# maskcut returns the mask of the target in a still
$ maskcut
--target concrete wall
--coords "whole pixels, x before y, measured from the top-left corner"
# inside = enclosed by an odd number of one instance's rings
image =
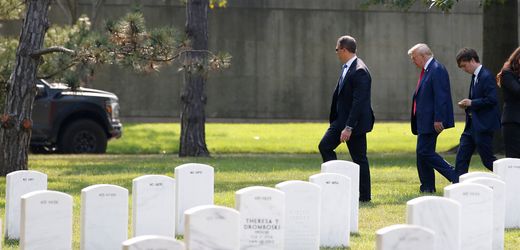
[[[361,10],[358,0],[228,0],[228,8],[211,10],[209,16],[210,50],[229,52],[233,57],[231,68],[221,73],[212,73],[206,87],[208,99],[207,118],[304,119],[326,121],[332,94],[337,82],[340,66],[334,50],[337,37],[346,34],[354,36],[358,42],[358,55],[369,66],[373,78],[372,87],[372,104],[377,120],[400,120],[409,118],[411,98],[420,72],[410,61],[406,51],[416,43],[425,42],[429,44],[438,60],[445,64],[450,74],[452,93],[454,103],[468,95],[469,76],[458,69],[454,58],[457,51],[465,45],[482,51],[482,11],[477,1],[460,1],[452,12],[447,14],[436,11],[429,11],[422,5],[418,4],[406,12],[379,6]],[[180,91],[183,85],[182,74],[173,66],[151,75],[142,75],[114,67],[105,67],[99,70],[94,83],[95,87],[115,92],[120,98],[122,116],[129,118],[178,118],[180,113]],[[183,31],[185,19],[185,8],[176,1],[160,0],[127,1],[121,0],[107,0],[96,26],[101,26],[102,20],[118,18],[129,10],[127,2],[141,3],[148,26],[173,25]],[[64,21],[56,6],[52,12],[54,21]],[[90,13],[89,0],[79,8],[83,12]],[[460,118],[462,113],[456,108],[456,113]]]

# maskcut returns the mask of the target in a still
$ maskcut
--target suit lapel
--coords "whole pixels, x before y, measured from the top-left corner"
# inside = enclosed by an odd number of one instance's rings
[[[417,95],[426,82],[427,79],[429,79],[429,75],[430,71],[433,66],[434,62],[435,64],[435,59],[433,58],[432,60],[426,69],[425,68],[424,74],[422,78],[418,88],[415,94],[416,95]]]
[[[484,70],[484,68],[483,66],[477,75],[476,80],[474,85],[474,89],[472,90],[476,91],[478,85],[479,87],[480,85],[480,77],[482,74]]]
[[[347,83],[348,82],[346,82],[353,73],[357,65],[357,61],[358,59],[356,58],[349,67],[347,72],[344,78],[343,79],[343,84],[340,85],[341,87],[338,92],[338,96],[340,92],[341,94],[342,89],[344,88]]]
[[[472,83],[470,89],[470,99],[475,98],[477,89],[480,84],[480,77],[482,73],[484,70],[483,66],[477,75],[474,81],[473,78],[473,74],[472,77]]]

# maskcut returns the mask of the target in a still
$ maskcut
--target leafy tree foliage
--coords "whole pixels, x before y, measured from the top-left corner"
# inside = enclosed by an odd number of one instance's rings
[[[23,1],[19,0],[0,0],[0,19],[7,20],[17,19],[21,18],[22,14],[25,11]]]
[[[5,100],[7,81],[12,71],[14,64],[14,57],[18,43],[18,40],[8,38],[0,37],[0,111],[2,113]]]
[[[221,8],[228,6],[227,5],[227,0],[210,0],[209,6],[211,9],[218,8],[216,7]]]
[[[74,88],[84,85],[88,85],[94,75],[96,67],[105,64],[114,64],[131,68],[140,72],[151,72],[158,71],[161,66],[179,61],[184,53],[190,49],[190,42],[183,33],[169,27],[164,27],[148,30],[141,12],[132,12],[117,21],[107,21],[104,33],[91,30],[91,24],[88,17],[82,15],[73,26],[51,26],[46,34],[45,47],[50,49],[44,53],[43,63],[39,66],[38,78],[47,79],[57,82],[63,82]],[[15,38],[0,38],[0,105],[4,104],[5,87],[13,68],[16,49],[18,42]],[[189,69],[193,67],[199,67],[216,70],[229,67],[230,55],[223,53],[215,55],[207,51],[210,56],[209,65],[203,65],[199,62],[192,64],[181,64],[181,69]]]
[[[17,40],[6,38],[0,36],[0,114],[3,110],[3,106],[5,101],[6,87],[6,83],[13,66],[14,60],[14,56],[16,52]],[[22,15],[24,8],[23,2],[19,0],[0,0],[0,19],[5,20],[19,19]]]
[[[194,39],[192,48],[192,41],[186,38],[191,33],[187,30],[185,35],[170,28],[147,30],[142,13],[136,12],[130,13],[116,22],[108,22],[104,32],[95,32],[90,29],[90,20],[82,16],[73,26],[48,28],[47,13],[51,0],[25,0],[27,7],[25,19],[17,47],[14,51],[14,45],[18,42],[7,39],[0,40],[1,61],[5,62],[0,70],[5,84],[0,89],[7,93],[3,102],[0,129],[0,164],[0,173],[4,175],[13,171],[27,169],[27,156],[32,125],[32,105],[36,94],[35,77],[59,79],[75,87],[82,83],[88,82],[89,77],[93,75],[95,66],[102,64],[114,64],[130,67],[138,71],[147,72],[158,70],[160,66],[179,61],[191,79],[199,79],[202,87],[208,69],[222,69],[229,66],[230,56],[226,54],[216,55],[207,50],[207,46],[199,49],[200,40]],[[203,7],[206,12],[190,22],[207,24],[207,10],[210,3],[206,0]],[[184,96],[196,96],[200,94],[190,88],[184,91]],[[204,116],[203,107],[199,113],[187,112],[186,118],[190,115]],[[194,0],[188,0],[188,13]],[[194,53],[205,56],[193,56]],[[207,43],[207,35],[204,42]]]

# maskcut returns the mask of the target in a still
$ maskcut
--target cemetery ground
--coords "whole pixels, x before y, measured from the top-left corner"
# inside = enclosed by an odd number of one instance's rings
[[[174,177],[174,168],[182,164],[191,162],[208,164],[215,168],[215,204],[235,208],[235,191],[248,186],[263,186],[272,187],[281,182],[289,180],[308,180],[309,176],[319,173],[321,161],[317,146],[328,125],[323,123],[274,124],[217,124],[209,123],[206,127],[207,144],[212,154],[212,158],[177,158],[179,130],[179,124],[126,124],[124,138],[109,143],[108,154],[104,155],[31,155],[29,159],[30,169],[42,172],[48,175],[48,189],[64,192],[74,197],[74,249],[79,249],[80,233],[80,203],[81,189],[94,184],[112,184],[121,186],[132,192],[132,179],[147,174],[159,174]],[[360,203],[359,220],[359,234],[355,234],[350,237],[351,249],[375,249],[375,231],[387,226],[406,222],[406,202],[421,195],[418,191],[419,184],[415,161],[415,136],[411,135],[408,123],[378,123],[368,137],[369,158],[372,183],[372,203]],[[439,138],[438,151],[443,152],[457,144],[463,124],[458,122],[456,128],[447,130]],[[506,230],[505,237],[505,249],[520,249],[520,229]],[[5,208],[5,176],[0,181],[0,212],[4,222]],[[443,187],[450,184],[441,176],[436,173],[437,191],[435,195],[442,196]],[[479,157],[475,154],[469,171],[487,171],[480,162]],[[340,145],[339,159],[350,160],[345,145]],[[10,241],[2,243],[4,249],[18,249],[18,242]],[[455,154],[442,153],[448,162],[453,163]],[[132,224],[130,220],[129,225],[129,238]],[[129,208],[132,203],[130,195]]]

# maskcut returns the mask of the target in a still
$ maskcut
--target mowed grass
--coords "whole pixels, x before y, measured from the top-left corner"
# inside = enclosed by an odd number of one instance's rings
[[[324,123],[239,124],[206,123],[206,142],[211,153],[220,154],[253,153],[260,153],[277,154],[284,153],[299,154],[318,153],[318,145],[329,124]],[[108,148],[108,153],[115,154],[168,154],[177,153],[179,149],[180,127],[179,123],[161,123],[157,124],[125,124],[123,138],[111,141]],[[409,123],[386,122],[384,123],[376,123],[372,132],[368,134],[368,151],[380,153],[401,152],[415,152],[416,138],[411,132]],[[445,151],[458,144],[460,135],[464,127],[464,123],[457,123],[455,128],[445,130],[439,137],[437,147],[439,151]],[[348,151],[345,146],[338,147],[338,152],[344,153]]]
[[[255,155],[241,154],[217,155],[210,158],[179,158],[173,155],[84,155],[78,156],[46,155],[30,156],[30,168],[48,174],[49,178],[49,189],[68,193],[74,197],[74,249],[79,249],[80,233],[80,201],[81,189],[90,185],[103,183],[119,185],[131,191],[132,179],[145,174],[161,174],[174,177],[174,168],[184,163],[195,162],[207,164],[215,167],[215,203],[222,206],[235,207],[235,191],[250,186],[264,186],[273,187],[278,183],[289,180],[307,180],[311,175],[319,173],[321,161],[318,154],[259,154]],[[406,153],[370,153],[373,202],[360,205],[359,234],[352,235],[350,249],[375,249],[375,233],[377,229],[394,224],[405,223],[406,211],[406,202],[421,195],[418,191],[419,184],[416,171],[414,154]],[[506,234],[506,249],[517,249],[520,244],[520,230],[508,230]],[[0,202],[1,214],[5,214],[5,177],[0,180],[1,197]],[[442,188],[450,184],[437,174],[437,195],[442,195]],[[7,242],[3,249],[18,249],[17,242]],[[470,170],[475,171],[486,171],[479,163]],[[448,161],[453,162],[454,155],[446,155]],[[131,221],[128,230],[131,232]],[[131,198],[128,206],[131,208]]]
[[[251,186],[263,186],[272,187],[281,182],[289,180],[307,180],[312,175],[320,172],[321,156],[317,153],[317,144],[326,128],[326,124],[303,123],[305,124],[208,124],[206,132],[208,145],[212,153],[212,158],[180,158],[175,155],[178,139],[178,124],[134,124],[126,125],[124,138],[109,143],[109,150],[116,154],[98,155],[29,155],[29,169],[40,171],[48,175],[48,189],[68,193],[74,197],[74,224],[73,249],[79,249],[80,239],[80,201],[81,189],[93,184],[114,184],[128,189],[131,193],[132,179],[147,174],[160,174],[174,177],[174,167],[191,162],[209,164],[215,168],[215,204],[234,208],[236,190]],[[351,247],[338,249],[356,249],[366,250],[375,248],[375,231],[383,227],[406,222],[406,202],[421,195],[418,191],[419,184],[415,162],[415,137],[408,134],[408,123],[378,123],[370,135],[368,144],[372,186],[373,202],[360,204],[359,233],[351,236]],[[458,128],[447,130],[439,140],[440,151],[444,151],[456,145],[462,125],[458,124]],[[505,238],[505,249],[517,249],[520,244],[520,230],[507,230]],[[0,213],[3,220],[5,212],[5,177],[0,179]],[[442,195],[443,188],[449,184],[442,176],[436,175],[438,195]],[[470,171],[488,171],[482,167],[479,158],[475,155]],[[18,249],[18,241],[9,241],[3,243],[3,249]],[[349,160],[345,145],[341,145],[339,158]],[[448,162],[454,162],[454,154],[443,154]],[[128,203],[131,215],[131,195]],[[129,238],[131,235],[131,217],[129,227]],[[393,144],[403,145],[403,150]],[[249,137],[259,136],[259,139]]]

